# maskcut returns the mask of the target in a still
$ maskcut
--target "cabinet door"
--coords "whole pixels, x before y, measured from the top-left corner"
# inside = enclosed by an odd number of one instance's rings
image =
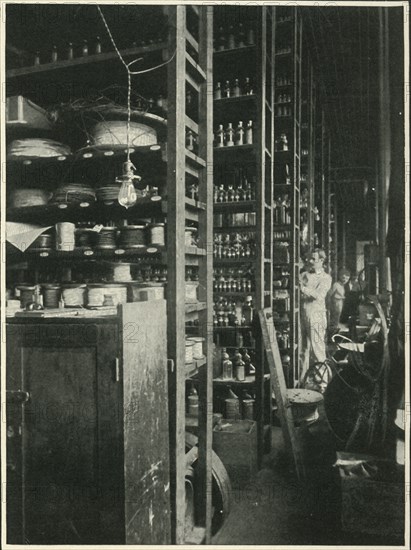
[[[126,544],[170,544],[170,496],[168,398],[167,368],[166,305],[164,299],[150,302],[124,304],[122,308],[123,326],[122,344],[123,348],[124,436],[125,510]]]
[[[16,456],[16,449],[9,448],[8,460],[21,461],[23,487],[21,496],[23,541],[32,544],[88,544],[102,542],[106,533],[103,519],[114,519],[106,505],[108,485],[112,485],[112,490],[118,490],[118,479],[108,468],[115,470],[116,452],[119,448],[118,441],[113,443],[119,432],[115,418],[117,409],[115,368],[117,353],[117,325],[99,326],[91,324],[42,324],[12,325],[8,333],[8,366],[9,378],[18,388],[28,393],[29,399],[22,407],[21,430],[21,457]],[[99,409],[102,400],[106,401],[100,418]]]

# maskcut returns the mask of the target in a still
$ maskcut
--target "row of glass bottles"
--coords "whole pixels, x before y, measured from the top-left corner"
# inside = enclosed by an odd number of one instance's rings
[[[146,268],[136,270],[134,280],[137,282],[167,282],[167,268],[163,268],[145,267]]]
[[[226,184],[214,185],[214,202],[217,203],[231,202],[250,201],[255,200],[256,196],[255,185],[255,177],[252,182],[246,179],[244,183],[240,180],[235,187],[232,183]]]
[[[235,379],[238,381],[245,381],[246,377],[247,376],[255,374],[255,367],[252,363],[251,358],[246,348],[242,352],[237,348],[235,349],[233,354],[231,357],[227,352],[227,348],[222,348],[221,353],[222,380],[231,380]]]
[[[213,325],[216,327],[231,327],[250,326],[252,321],[254,312],[252,296],[246,296],[245,300],[240,299],[234,300],[221,297],[213,304]]]
[[[255,233],[251,231],[250,233],[216,234],[214,236],[214,257],[218,259],[244,258],[245,259],[250,258],[255,256],[256,252]]]
[[[279,138],[278,137],[275,141],[275,151],[279,152],[283,151],[287,151],[289,150],[288,143],[288,139],[286,134],[282,133]]]
[[[292,115],[292,107],[287,105],[278,105],[276,108],[275,116],[280,117],[288,117]]]
[[[292,79],[288,76],[287,76],[281,75],[283,76],[278,76],[276,80],[276,85],[279,86],[285,86],[292,85]]]
[[[291,103],[292,99],[292,98],[291,94],[289,94],[283,93],[285,94],[280,94],[277,96],[276,103]]]
[[[252,292],[254,289],[254,277],[251,271],[246,271],[230,268],[215,268],[213,275],[213,288],[214,292]]]
[[[252,144],[253,142],[253,123],[250,119],[245,128],[242,121],[239,121],[235,129],[230,121],[225,129],[222,124],[219,125],[214,136],[214,143],[215,147],[228,147],[237,145]]]
[[[291,234],[289,230],[278,231],[274,230],[276,231],[273,231],[273,239],[276,240],[287,240],[291,238]]]
[[[291,53],[292,49],[289,45],[284,45],[276,48],[276,55],[280,55],[287,54]]]
[[[254,28],[250,26],[244,27],[244,23],[239,23],[235,29],[231,24],[227,30],[222,26],[219,27],[214,47],[215,51],[221,51],[250,46],[255,44],[255,35]]]
[[[287,193],[283,197],[279,197],[273,201],[273,224],[286,225],[291,223],[291,214],[290,209],[291,205],[291,201]]]
[[[247,226],[254,227],[256,224],[256,212],[246,212],[244,213],[215,213],[213,217],[214,219],[214,228],[224,228],[228,226],[233,227],[242,227]]]
[[[224,86],[221,85],[221,82],[217,82],[214,92],[214,99],[217,100],[224,98],[237,97],[245,95],[252,95],[254,91],[249,77],[245,77],[244,83],[240,84],[240,79],[235,78],[233,84],[230,84],[230,80],[226,80]]]

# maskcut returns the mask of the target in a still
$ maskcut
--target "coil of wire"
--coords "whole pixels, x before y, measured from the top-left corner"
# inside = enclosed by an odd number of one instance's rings
[[[145,233],[146,225],[127,225],[129,226],[122,227],[120,231],[120,246],[126,249],[140,248],[146,246],[146,237]]]
[[[67,183],[58,187],[57,189],[53,194],[52,203],[61,206],[71,204],[78,204],[84,207],[88,206],[96,200],[96,195],[94,190],[89,185],[73,183]]]
[[[79,307],[84,306],[85,300],[86,284],[65,284],[62,288],[62,296],[66,307]]]
[[[113,183],[113,184],[101,186],[96,191],[96,196],[98,201],[109,205],[118,200],[119,191],[120,191],[121,186],[120,182],[119,184]]]
[[[104,305],[105,297],[110,296],[114,305],[127,302],[127,285],[115,284],[88,284],[87,301],[87,305],[90,307],[99,307]]]
[[[106,250],[111,250],[116,248],[116,240],[117,228],[113,227],[103,227],[97,235],[95,248],[103,250],[108,249]]]
[[[11,206],[14,208],[21,208],[35,206],[42,206],[47,204],[50,196],[50,193],[42,189],[26,188],[21,188],[13,191],[11,195]]]

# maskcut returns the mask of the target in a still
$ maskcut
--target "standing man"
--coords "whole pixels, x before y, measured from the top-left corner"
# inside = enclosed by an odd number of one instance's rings
[[[326,256],[324,250],[319,249],[315,249],[310,256],[308,263],[309,267],[307,271],[302,272],[300,276],[301,322],[301,341],[300,364],[300,382],[303,378],[311,363],[322,362],[326,360],[326,336],[327,322],[326,299],[327,294],[331,287],[332,281],[331,276],[324,271],[324,263]]]

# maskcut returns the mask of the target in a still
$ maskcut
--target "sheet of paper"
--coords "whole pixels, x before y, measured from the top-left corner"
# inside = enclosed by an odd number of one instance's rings
[[[44,227],[36,225],[11,222],[6,222],[6,240],[23,252],[35,241],[35,239],[45,231],[53,226],[48,226]]]

